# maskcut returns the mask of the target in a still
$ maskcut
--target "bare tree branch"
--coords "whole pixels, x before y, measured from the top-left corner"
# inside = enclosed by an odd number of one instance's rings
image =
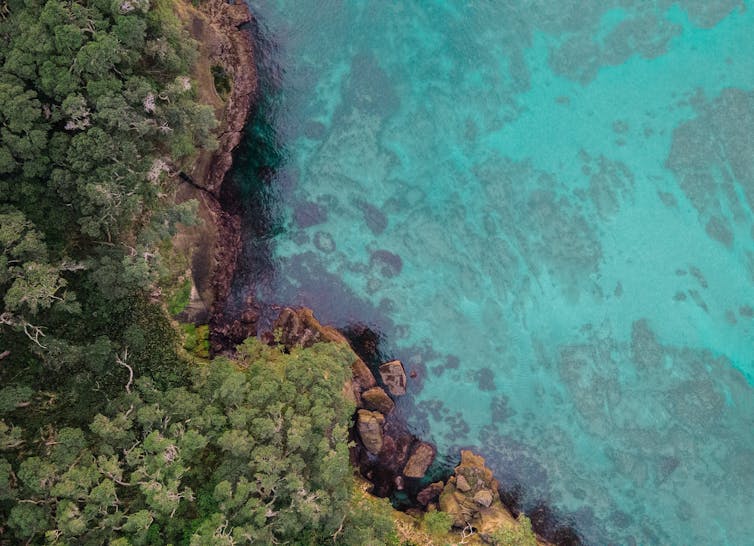
[[[462,536],[461,540],[458,544],[467,544],[468,539],[475,534],[474,530],[470,523],[467,522],[467,523],[463,530],[462,531]]]
[[[40,336],[44,337],[45,335],[41,327],[33,325],[25,320],[26,319],[16,317],[9,312],[0,313],[0,325],[7,325],[13,327],[21,327],[27,337],[41,348],[46,349],[47,347],[41,344],[39,340]]]
[[[126,392],[130,394],[134,376],[133,368],[127,363],[128,357],[128,348],[126,347],[123,352],[122,356],[116,354],[115,361],[116,359],[116,363],[128,369],[129,373],[129,379],[125,387]]]

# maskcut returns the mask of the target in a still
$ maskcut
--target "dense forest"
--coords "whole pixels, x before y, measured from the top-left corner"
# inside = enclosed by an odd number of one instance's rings
[[[347,348],[332,344],[288,352],[249,339],[233,359],[199,360],[181,349],[180,335],[158,295],[169,243],[179,225],[193,222],[195,206],[175,204],[175,174],[200,149],[214,149],[214,110],[198,103],[189,74],[197,49],[174,16],[169,0],[0,1],[0,10],[0,430],[0,544],[184,544],[299,543],[381,544],[396,541],[388,503],[360,494],[348,460],[347,434],[354,407],[341,394],[353,356]]]

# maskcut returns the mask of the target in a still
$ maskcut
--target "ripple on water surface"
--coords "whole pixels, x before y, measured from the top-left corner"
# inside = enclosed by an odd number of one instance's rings
[[[382,333],[381,350],[421,372],[411,395],[398,406],[416,430],[454,458],[458,446],[474,446],[487,456],[505,488],[519,487],[526,508],[544,503],[569,519],[589,543],[746,544],[754,534],[754,391],[753,327],[754,281],[754,12],[746,2],[720,0],[465,2],[314,2],[255,0],[251,4],[273,49],[264,54],[280,68],[265,114],[285,149],[271,184],[280,195],[270,242],[276,272],[256,288],[268,302],[312,305],[323,320],[345,327],[359,320]],[[252,184],[257,172],[235,172]]]

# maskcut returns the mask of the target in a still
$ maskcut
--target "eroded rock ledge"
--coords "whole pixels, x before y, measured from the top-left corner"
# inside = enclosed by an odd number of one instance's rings
[[[188,311],[181,320],[211,324],[214,351],[218,352],[227,346],[226,339],[249,336],[253,333],[254,314],[228,320],[223,314],[241,248],[241,220],[238,212],[223,203],[226,176],[232,165],[233,152],[241,141],[244,127],[254,105],[257,91],[257,73],[252,35],[245,27],[252,21],[252,15],[244,1],[233,4],[220,0],[204,0],[196,5],[185,1],[172,4],[185,29],[198,43],[199,54],[192,71],[199,101],[213,107],[219,124],[215,132],[219,147],[214,151],[200,150],[186,171],[180,173],[177,201],[195,199],[199,202],[198,225],[184,229],[175,242],[190,259],[191,276],[193,283]],[[217,75],[227,83],[227,89],[217,89],[215,83]]]

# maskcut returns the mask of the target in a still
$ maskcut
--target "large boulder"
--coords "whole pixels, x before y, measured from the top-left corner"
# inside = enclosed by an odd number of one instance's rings
[[[384,414],[389,414],[394,409],[395,405],[391,398],[387,395],[383,389],[375,386],[361,393],[361,398],[363,407],[369,410],[373,410],[378,411]]]
[[[361,358],[357,358],[352,364],[351,367],[354,384],[359,388],[361,392],[376,386],[377,384],[373,374]]]
[[[436,451],[433,446],[425,442],[421,442],[413,451],[406,464],[403,471],[403,476],[410,478],[421,478],[425,475],[426,471],[434,459]]]
[[[398,360],[394,360],[380,365],[379,370],[382,380],[387,387],[391,395],[395,396],[404,395],[406,392],[406,375],[402,363]]]
[[[483,489],[479,491],[474,495],[474,501],[478,504],[486,508],[490,506],[494,499],[493,493],[490,490]]]
[[[383,449],[383,436],[382,427],[385,421],[384,417],[381,413],[360,409],[357,415],[357,429],[363,445],[369,453],[376,455]]]

